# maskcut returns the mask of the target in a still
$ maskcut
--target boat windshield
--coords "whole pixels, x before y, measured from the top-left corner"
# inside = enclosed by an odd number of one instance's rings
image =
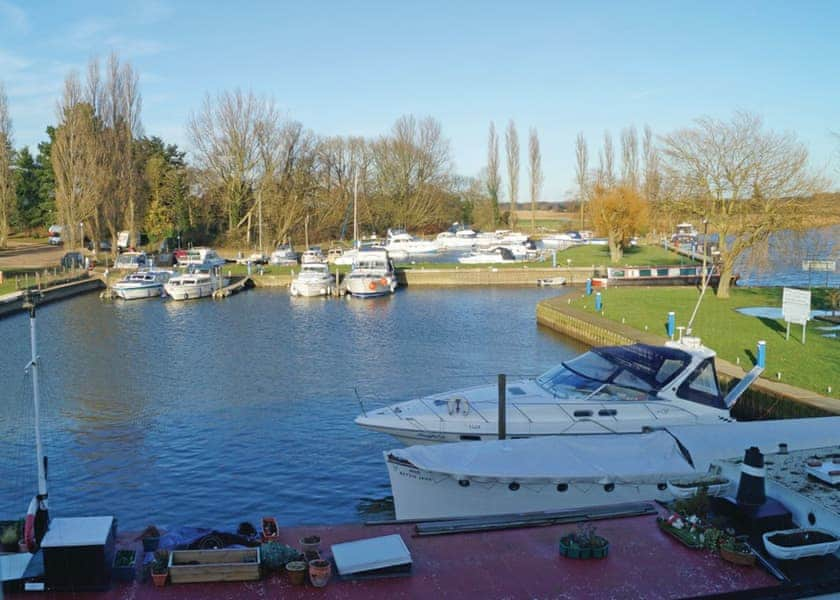
[[[647,395],[655,395],[676,377],[691,361],[689,354],[677,349],[636,344],[637,345],[598,348],[565,362],[536,379],[539,385],[556,396],[568,396],[571,392],[595,394],[594,399],[625,399],[634,400]]]

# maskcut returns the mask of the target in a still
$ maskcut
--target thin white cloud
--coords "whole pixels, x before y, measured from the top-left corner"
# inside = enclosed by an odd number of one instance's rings
[[[5,0],[0,0],[0,24],[19,33],[27,33],[31,30],[28,18],[23,9]]]
[[[0,73],[14,73],[25,69],[30,66],[31,61],[23,57],[0,49]]]
[[[166,48],[163,44],[155,40],[132,38],[121,35],[113,35],[108,37],[104,40],[104,44],[111,49],[119,51],[121,55],[128,57],[132,57],[153,55],[161,53]]]

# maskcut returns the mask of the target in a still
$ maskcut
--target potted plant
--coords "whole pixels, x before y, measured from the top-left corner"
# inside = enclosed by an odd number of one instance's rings
[[[272,541],[261,544],[260,551],[261,563],[266,571],[281,571],[287,563],[299,560],[303,557],[297,550],[279,542]]]
[[[309,575],[312,585],[316,587],[322,587],[326,586],[331,575],[331,565],[330,561],[323,559],[317,559],[309,562]]]
[[[307,565],[304,561],[291,561],[286,564],[286,570],[289,574],[290,581],[294,585],[303,585],[305,581]]]
[[[723,559],[734,564],[749,566],[755,565],[756,557],[752,550],[748,544],[733,537],[727,537],[720,546],[720,554]]]
[[[131,581],[134,579],[136,570],[136,550],[123,549],[116,552],[114,559],[112,570],[112,575],[114,579],[122,581]]]
[[[299,543],[300,543],[301,551],[305,553],[310,552],[320,552],[320,546],[321,538],[316,535],[311,535],[300,538]]]
[[[18,542],[19,538],[18,526],[16,522],[9,522],[4,526],[0,532],[0,546],[4,552],[17,552],[19,548]]]
[[[151,567],[151,574],[155,586],[160,587],[165,586],[168,576],[169,552],[164,549],[155,550],[155,559]]]
[[[160,531],[153,525],[148,525],[141,533],[138,538],[142,540],[144,552],[154,552],[158,548],[160,540]]]
[[[828,531],[815,528],[802,528],[796,529],[773,531],[762,534],[766,550],[773,557],[784,560],[794,560],[811,556],[820,556],[836,552],[840,546],[840,537]]]
[[[561,537],[559,544],[560,554],[565,557],[576,559],[600,559],[605,558],[608,554],[609,548],[609,544],[608,540],[596,534],[596,527],[589,523],[580,523],[577,531]]]

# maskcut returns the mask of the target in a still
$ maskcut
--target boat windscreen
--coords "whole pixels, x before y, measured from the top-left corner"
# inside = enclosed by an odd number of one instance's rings
[[[537,380],[540,385],[556,393],[558,386],[568,387],[572,383],[579,390],[594,390],[600,385],[607,384],[640,391],[654,395],[676,377],[692,360],[686,352],[671,348],[636,344],[627,346],[615,346],[598,348],[565,362],[560,366],[546,373]]]

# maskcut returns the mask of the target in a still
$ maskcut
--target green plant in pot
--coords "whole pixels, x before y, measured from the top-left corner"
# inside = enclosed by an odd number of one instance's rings
[[[17,523],[11,523],[4,526],[0,532],[0,545],[5,552],[16,552],[18,549],[18,545],[19,535]]]
[[[609,542],[604,538],[596,534],[596,527],[588,523],[580,523],[576,532],[570,533],[561,537],[559,544],[560,554],[565,557],[576,559],[601,559],[607,556],[609,549]]]
[[[281,571],[287,563],[299,560],[303,557],[300,552],[290,546],[274,541],[261,544],[260,553],[261,563],[266,570],[271,571]]]
[[[155,550],[155,559],[151,566],[151,574],[155,586],[161,587],[165,585],[168,576],[169,556],[169,552],[164,549]]]

